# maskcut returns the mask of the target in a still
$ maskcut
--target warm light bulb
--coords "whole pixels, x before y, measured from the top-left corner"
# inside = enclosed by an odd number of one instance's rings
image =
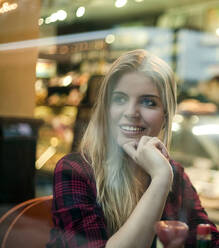
[[[44,23],[44,19],[42,18],[41,17],[38,21],[38,25],[40,26]]]
[[[63,85],[65,86],[69,86],[67,85],[71,84],[72,80],[72,76],[69,75],[65,77],[63,81]]]
[[[57,137],[52,137],[50,140],[50,142],[51,146],[56,147],[58,146],[59,142],[59,141]]]
[[[13,4],[6,2],[5,1],[0,9],[0,14],[1,14],[14,10],[18,7],[18,4],[16,3],[11,3]]]

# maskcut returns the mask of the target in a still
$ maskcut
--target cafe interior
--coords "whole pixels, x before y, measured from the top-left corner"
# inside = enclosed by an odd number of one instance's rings
[[[219,60],[219,0],[213,0],[112,0],[0,0],[0,192],[0,218],[12,209],[28,200],[29,207],[34,203],[31,199],[42,198],[41,207],[51,201],[54,168],[59,159],[78,148],[83,133],[89,121],[98,90],[105,75],[113,61],[126,51],[141,48],[146,49],[165,60],[173,69],[177,82],[178,104],[172,127],[172,141],[169,153],[173,159],[181,163],[197,191],[201,201],[212,221],[219,227]]]

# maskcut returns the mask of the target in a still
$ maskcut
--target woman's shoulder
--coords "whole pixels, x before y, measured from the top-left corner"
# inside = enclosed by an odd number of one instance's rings
[[[81,153],[77,152],[73,152],[71,153],[70,153],[61,158],[57,163],[55,169],[55,173],[57,173],[61,171],[70,171],[71,173],[75,173],[80,175],[83,176],[89,176],[89,177],[93,174],[91,166],[87,159],[83,157]]]
[[[181,164],[181,163],[172,159],[170,159],[170,163],[172,167],[174,175],[174,181],[179,182],[184,180],[185,174],[184,168]]]
[[[189,177],[185,171],[184,167],[183,166],[180,162],[174,161],[176,160],[171,159],[170,162],[171,165],[173,169],[174,177],[174,182],[179,186],[181,182],[184,186],[187,185],[191,185],[191,181],[190,181]]]

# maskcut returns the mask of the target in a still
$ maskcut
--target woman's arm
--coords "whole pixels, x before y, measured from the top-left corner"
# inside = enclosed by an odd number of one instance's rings
[[[154,225],[156,221],[160,220],[169,190],[170,185],[164,181],[163,183],[156,179],[154,179],[151,183],[147,190],[143,195],[136,207],[128,219],[122,227],[109,239],[107,243],[106,248],[116,247],[125,248],[130,248],[134,247],[141,248],[150,248],[154,237]]]
[[[125,151],[133,157],[134,161],[144,169],[151,176],[151,182],[145,193],[142,196],[131,215],[121,228],[112,236],[107,241],[107,235],[105,222],[101,207],[96,202],[95,186],[84,171],[90,167],[84,168],[85,164],[74,156],[72,159],[68,157],[61,160],[57,165],[54,178],[54,195],[53,216],[56,227],[60,233],[54,239],[62,243],[61,247],[81,247],[100,248],[104,247],[109,248],[141,248],[151,247],[154,236],[154,223],[161,218],[167,197],[171,187],[173,178],[172,169],[167,158],[167,153],[163,144],[157,138],[144,138],[139,142],[137,150],[131,143],[124,146]]]
[[[117,247],[122,248],[150,248],[155,234],[154,231],[154,225],[156,221],[160,220],[165,204],[169,192],[172,184],[173,176],[172,169],[167,158],[167,152],[164,146],[159,139],[156,138],[142,137],[136,150],[133,143],[125,144],[123,147],[130,157],[149,174],[151,178],[151,182],[145,193],[142,196],[129,218],[119,230],[107,241],[106,248],[113,248]]]

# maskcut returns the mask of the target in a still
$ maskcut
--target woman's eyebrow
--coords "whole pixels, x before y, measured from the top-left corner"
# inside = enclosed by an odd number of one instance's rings
[[[160,98],[160,96],[151,94],[144,94],[146,95],[141,95],[141,97],[151,97]]]
[[[159,95],[149,94],[143,94],[145,95],[140,95],[140,98],[155,98],[160,99],[160,96]],[[128,95],[124,92],[118,91],[114,91],[113,90],[112,95],[115,94]]]
[[[119,91],[113,91],[112,94],[122,94],[126,95],[126,93]]]

